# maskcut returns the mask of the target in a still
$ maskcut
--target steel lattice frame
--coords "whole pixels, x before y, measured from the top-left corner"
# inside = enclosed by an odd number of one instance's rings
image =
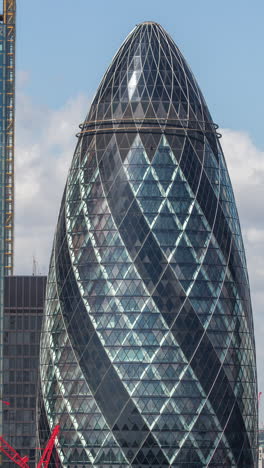
[[[4,13],[3,18],[6,29],[6,62],[5,71],[6,69],[5,80],[6,85],[5,94],[5,118],[6,122],[5,135],[5,232],[4,237],[5,249],[4,253],[5,257],[4,261],[5,271],[5,275],[13,275],[14,249],[14,149],[15,127],[15,49],[16,27],[16,0],[4,0]]]

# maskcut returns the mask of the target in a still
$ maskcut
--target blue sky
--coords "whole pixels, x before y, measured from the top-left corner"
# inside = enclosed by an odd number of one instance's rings
[[[118,0],[99,1],[83,0],[17,0],[17,83],[16,106],[16,208],[15,261],[17,274],[30,274],[32,270],[32,256],[36,257],[39,273],[47,273],[52,241],[61,198],[74,148],[79,124],[85,117],[91,100],[110,61],[126,36],[137,23],[148,20],[159,22],[171,35],[187,60],[198,81],[215,122],[219,124],[223,135],[222,142],[236,197],[245,243],[251,286],[256,335],[260,390],[264,393],[264,349],[263,345],[264,325],[263,311],[264,297],[264,222],[263,211],[264,189],[264,145],[263,116],[264,94],[264,62],[263,58],[264,30],[263,26],[264,10],[264,0],[223,0],[219,2],[208,0],[134,0],[130,2]],[[264,427],[264,404],[263,400],[260,421]]]

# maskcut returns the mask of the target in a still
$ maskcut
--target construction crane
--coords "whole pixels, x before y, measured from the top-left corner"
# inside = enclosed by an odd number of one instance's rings
[[[54,445],[55,444],[55,440],[58,435],[60,430],[60,426],[58,425],[56,425],[44,450],[40,460],[37,466],[37,468],[48,468],[49,463]]]
[[[26,456],[22,457],[17,453],[15,449],[6,442],[3,437],[0,437],[0,452],[3,452],[9,459],[22,468],[29,468],[28,462],[30,458]],[[58,435],[61,427],[57,424],[54,428],[45,448],[39,462],[38,463],[36,468],[48,468],[52,452],[55,442],[55,440]]]
[[[15,449],[8,444],[3,438],[4,437],[0,437],[0,451],[4,453],[9,459],[22,468],[29,468],[28,464],[26,463],[30,460],[29,459],[28,457],[22,457],[17,453]]]

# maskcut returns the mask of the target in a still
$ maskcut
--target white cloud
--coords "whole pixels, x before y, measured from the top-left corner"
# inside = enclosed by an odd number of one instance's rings
[[[246,232],[246,238],[249,243],[257,244],[259,243],[263,243],[264,241],[264,229],[258,229],[258,230],[254,228],[249,228]]]
[[[248,229],[260,229],[264,226],[261,214],[263,211],[262,205],[264,197],[264,152],[258,149],[246,133],[224,129],[222,130],[223,138],[221,140],[232,182],[236,197],[241,222],[244,233]]]
[[[251,287],[251,292],[254,316],[258,370],[259,390],[264,393],[264,349],[263,345],[264,327],[263,304],[264,306],[264,222],[263,211],[264,189],[264,152],[257,148],[246,133],[224,129],[222,130],[222,144],[230,174],[237,202],[238,208],[243,234],[247,260]],[[264,421],[264,403],[260,408],[260,422]]]
[[[32,274],[32,256],[36,257],[38,264],[38,271],[43,274],[47,272],[52,241],[61,198],[67,174],[77,140],[75,136],[78,130],[80,119],[85,117],[89,106],[89,102],[86,96],[80,95],[70,100],[60,109],[54,110],[42,107],[35,103],[21,90],[17,93],[16,136],[16,156],[15,163],[16,193],[15,200],[16,204],[15,221],[15,269],[17,274]]]
[[[263,211],[264,189],[264,152],[257,148],[247,134],[240,132],[223,129],[222,132],[223,136],[222,140],[222,144],[234,189],[236,199],[242,228],[249,270],[253,292],[258,282],[257,271],[261,276],[264,271],[264,226]]]
[[[264,153],[257,148],[251,140],[249,135],[243,132],[240,132],[227,129],[222,129],[221,131],[223,136],[221,141],[225,155],[227,160],[228,168],[232,178],[232,183],[237,186],[239,191],[246,186],[251,186],[259,183],[264,176]]]
[[[22,89],[29,83],[30,79],[30,75],[29,71],[25,70],[18,70],[16,74],[16,88],[18,89],[22,88]]]

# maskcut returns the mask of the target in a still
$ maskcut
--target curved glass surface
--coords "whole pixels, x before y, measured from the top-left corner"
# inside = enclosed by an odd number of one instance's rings
[[[62,431],[57,449],[62,467],[190,467],[254,467],[256,463],[257,413],[255,351],[250,295],[244,250],[234,196],[216,129],[195,79],[177,47],[162,27],[154,23],[142,23],[134,29],[115,56],[100,85],[87,117],[82,125],[63,197],[49,271],[46,308],[42,335],[41,380],[46,415],[50,428],[59,423]]]

